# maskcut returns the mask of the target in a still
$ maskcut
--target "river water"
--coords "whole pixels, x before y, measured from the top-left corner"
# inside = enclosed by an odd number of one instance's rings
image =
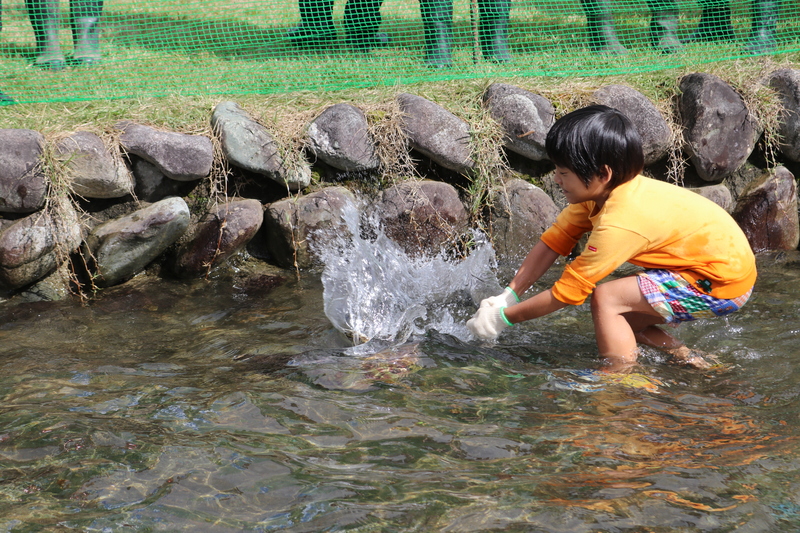
[[[326,272],[291,275],[275,287],[268,278],[225,275],[188,282],[144,280],[107,290],[85,305],[75,301],[0,306],[0,531],[327,531],[696,532],[701,531],[794,532],[800,529],[800,369],[800,256],[794,252],[759,256],[760,277],[752,300],[734,316],[682,325],[675,333],[691,345],[717,354],[724,364],[706,372],[669,365],[657,352],[646,352],[632,375],[599,374],[588,305],[577,307],[507,330],[496,344],[473,341],[463,324],[475,309],[473,300],[500,288],[492,273],[492,250],[477,237],[476,248],[467,260],[413,259],[374,239],[328,250]],[[556,266],[538,286],[544,287],[559,274]]]

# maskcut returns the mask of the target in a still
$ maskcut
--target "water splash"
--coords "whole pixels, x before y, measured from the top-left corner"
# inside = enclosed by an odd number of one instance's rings
[[[481,232],[473,232],[474,244],[469,255],[462,259],[447,258],[443,253],[433,256],[411,257],[386,235],[376,220],[362,216],[361,201],[345,206],[344,215],[347,231],[339,232],[334,238],[312,239],[311,244],[325,265],[322,276],[325,314],[336,328],[352,338],[356,344],[370,343],[395,344],[405,342],[413,335],[420,335],[431,329],[463,338],[470,337],[464,321],[475,311],[475,302],[501,290],[495,274],[496,260],[492,246]]]

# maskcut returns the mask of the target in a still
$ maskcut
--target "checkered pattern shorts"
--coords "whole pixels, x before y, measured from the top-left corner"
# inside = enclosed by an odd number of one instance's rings
[[[734,299],[718,299],[702,292],[678,274],[667,270],[652,269],[637,273],[637,279],[640,290],[653,308],[664,318],[666,323],[674,323],[718,316],[722,316],[735,312],[746,303],[752,292],[752,287],[746,294]]]

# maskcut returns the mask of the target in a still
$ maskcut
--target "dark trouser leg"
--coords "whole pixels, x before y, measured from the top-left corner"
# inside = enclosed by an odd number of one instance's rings
[[[57,70],[63,69],[65,65],[64,57],[61,51],[58,35],[59,25],[59,12],[57,0],[26,0],[26,6],[34,33],[36,44],[36,55],[34,64],[44,69]]]
[[[451,66],[452,34],[452,21],[453,11],[452,0],[420,0],[421,13],[423,24],[425,43],[425,61],[428,66],[440,68]]]
[[[780,5],[777,0],[753,0],[751,10],[752,23],[751,24],[751,32],[746,47],[746,51],[752,54],[759,54],[771,52],[777,47],[777,34],[776,27],[779,14]]]
[[[592,51],[598,53],[606,53],[616,55],[626,54],[627,50],[619,41],[617,37],[610,8],[610,4],[609,0],[580,0],[587,18],[587,28],[589,35],[589,46]]]
[[[300,24],[289,31],[288,36],[293,45],[301,47],[318,47],[336,39],[336,34],[333,22],[333,0],[298,0],[301,19]]]
[[[692,36],[691,40],[696,41],[731,41],[736,37],[731,22],[731,12],[728,0],[700,0],[700,4],[702,8],[701,17],[700,21],[696,30]]]
[[[70,11],[74,50],[73,57],[73,62],[77,64],[88,65],[99,63],[101,57],[99,39],[99,27],[103,6],[103,0],[71,0]]]
[[[347,35],[347,44],[361,51],[368,51],[375,47],[388,45],[388,35],[378,32],[381,21],[380,8],[384,0],[348,0],[344,13],[344,23]]]
[[[650,37],[652,46],[663,53],[673,53],[682,48],[682,44],[678,36],[678,25],[679,11],[676,0],[648,0],[648,6],[651,12],[650,29]]]
[[[511,56],[508,45],[508,30],[511,2],[510,0],[481,0],[479,4],[479,34],[482,53],[485,59],[496,62],[507,62],[511,60]]]

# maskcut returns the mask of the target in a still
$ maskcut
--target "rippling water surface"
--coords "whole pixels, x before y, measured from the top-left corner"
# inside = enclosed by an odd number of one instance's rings
[[[491,276],[483,277],[492,259],[479,244],[474,259],[451,264],[440,258],[424,264],[384,247],[378,255],[358,247],[330,255],[325,275],[305,274],[277,286],[224,276],[212,281],[132,283],[108,290],[87,305],[69,302],[0,307],[0,531],[366,531],[685,532],[708,531],[794,532],[800,528],[800,448],[798,422],[800,383],[800,257],[794,253],[759,257],[761,275],[752,301],[730,318],[696,322],[676,330],[687,343],[719,355],[725,365],[707,372],[673,367],[654,352],[646,354],[634,374],[599,378],[588,306],[578,307],[508,330],[495,345],[472,341],[463,325],[481,292],[500,288]],[[356,348],[341,330],[369,342]]]

